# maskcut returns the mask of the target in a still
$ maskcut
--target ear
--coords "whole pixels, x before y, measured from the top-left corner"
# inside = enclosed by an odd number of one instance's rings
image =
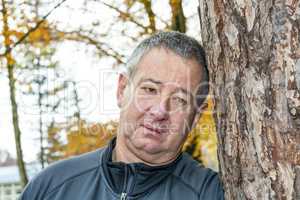
[[[120,74],[118,79],[117,96],[117,103],[119,108],[121,108],[124,101],[125,91],[125,90],[127,86],[128,80],[126,76],[122,74]]]

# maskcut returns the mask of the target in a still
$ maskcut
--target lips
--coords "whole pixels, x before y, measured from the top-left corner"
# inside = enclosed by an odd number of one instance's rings
[[[154,132],[158,134],[162,134],[168,130],[165,128],[160,127],[158,126],[154,126],[150,124],[143,124],[142,126],[147,129],[151,131],[152,132]]]

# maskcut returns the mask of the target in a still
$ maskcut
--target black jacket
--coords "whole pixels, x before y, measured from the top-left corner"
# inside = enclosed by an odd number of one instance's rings
[[[173,162],[167,165],[156,167],[151,167],[141,163],[126,164],[118,162],[111,162],[112,151],[116,141],[114,139],[107,147],[93,152],[56,163],[48,167],[39,174],[27,185],[20,198],[22,200],[109,200],[118,199],[167,200],[223,200],[223,190],[219,181],[218,175],[210,169],[203,168],[187,154],[183,153]]]

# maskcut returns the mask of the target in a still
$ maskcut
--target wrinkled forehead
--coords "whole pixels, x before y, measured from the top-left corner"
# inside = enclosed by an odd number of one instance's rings
[[[175,86],[187,89],[191,91],[195,91],[201,81],[202,73],[201,67],[198,62],[194,59],[187,59],[180,56],[170,50],[162,48],[155,48],[145,54],[137,65],[135,74],[131,77],[131,81],[132,81],[136,84],[140,82],[145,79],[149,79],[156,80],[166,85],[171,86]]]

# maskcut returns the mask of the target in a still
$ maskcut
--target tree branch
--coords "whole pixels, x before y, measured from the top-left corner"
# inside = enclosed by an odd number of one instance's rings
[[[95,46],[96,49],[101,53],[106,56],[112,57],[120,64],[124,64],[124,62],[123,60],[125,56],[119,53],[106,44],[102,42],[95,40],[96,37],[93,38],[87,35],[82,34],[82,31],[77,31],[65,32],[57,30],[56,30],[52,28],[52,30],[55,30],[55,33],[51,34],[53,35],[52,39],[57,41],[65,39],[66,40],[68,40],[80,42],[84,42],[87,44]],[[105,46],[107,49],[102,48]]]
[[[0,57],[3,57],[10,53],[12,50],[14,48],[21,43],[33,32],[38,29],[40,25],[44,22],[51,13],[60,6],[66,1],[68,0],[62,0],[61,2],[56,5],[44,16],[43,16],[41,20],[37,22],[37,24],[27,32],[15,43],[11,46],[7,48],[3,54],[0,54]]]
[[[102,4],[114,10],[119,13],[121,17],[123,17],[127,19],[131,22],[144,29],[145,32],[148,32],[148,28],[149,27],[145,26],[134,19],[130,14],[123,11],[116,7],[101,1]]]
[[[147,0],[139,0],[139,2],[143,4],[145,9],[148,16],[149,24],[150,24],[149,27],[153,33],[156,31],[155,15],[152,9],[152,5],[151,1]]]

